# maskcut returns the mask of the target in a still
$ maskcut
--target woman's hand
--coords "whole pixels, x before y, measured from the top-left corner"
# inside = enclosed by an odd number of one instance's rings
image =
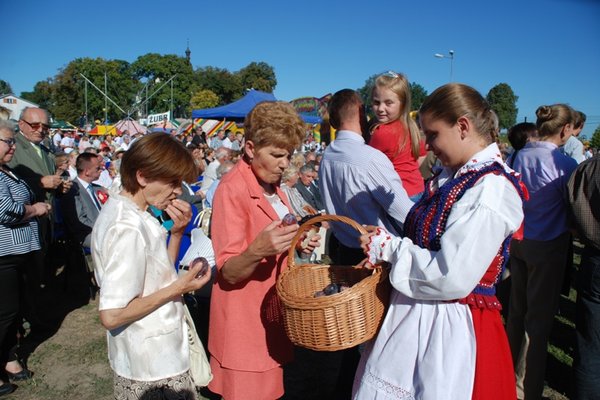
[[[61,177],[58,175],[46,175],[41,178],[41,184],[42,188],[49,190],[55,189],[59,187],[61,185],[62,181]]]
[[[60,185],[60,189],[61,193],[65,194],[66,193],[70,190],[73,184],[73,182],[69,180],[62,180],[61,184]]]
[[[289,250],[293,238],[297,232],[299,226],[295,224],[284,226],[280,220],[273,221],[261,231],[250,245],[239,255],[229,258],[220,269],[220,276],[228,283],[233,285],[243,281],[251,276],[264,258],[280,254]]]
[[[364,226],[367,233],[360,236],[360,244],[362,249],[367,257],[367,258],[362,264],[362,266],[369,268],[378,262],[380,262],[383,248],[387,243],[391,241],[391,236],[385,229],[374,226]]]
[[[51,205],[44,202],[37,202],[32,205],[32,206],[34,210],[34,216],[44,216],[48,214],[51,210]]]
[[[261,259],[270,256],[280,254],[289,249],[291,242],[297,231],[299,226],[295,224],[284,226],[280,223],[283,222],[278,220],[270,223],[264,230],[259,233],[255,239],[249,246],[247,250],[248,253],[260,260]]]
[[[183,233],[191,219],[192,215],[191,205],[183,200],[178,199],[174,199],[167,207],[165,210],[170,217],[173,221],[173,226],[171,229],[171,234],[179,235]]]
[[[175,284],[179,286],[180,290],[179,291],[181,295],[186,293],[193,292],[199,289],[209,282],[211,277],[211,268],[209,267],[204,274],[201,274],[202,264],[200,263],[193,263],[189,268],[187,273],[183,274],[179,277]]]
[[[296,250],[304,254],[311,255],[315,248],[320,246],[321,237],[318,233],[318,228],[313,228],[303,235],[302,240],[299,241],[296,246]]]
[[[365,253],[366,254],[367,254],[369,249],[369,245],[371,241],[372,236],[376,235],[378,227],[376,226],[364,226],[364,227],[367,232],[366,234],[360,236],[360,243],[361,247]]]

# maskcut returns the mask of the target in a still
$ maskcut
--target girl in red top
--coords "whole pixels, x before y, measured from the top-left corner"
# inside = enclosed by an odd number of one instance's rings
[[[400,177],[404,188],[412,200],[417,200],[421,195],[424,189],[424,182],[419,170],[419,158],[426,155],[424,144],[420,137],[420,132],[415,122],[409,115],[411,107],[411,96],[409,83],[404,75],[390,71],[377,77],[372,92],[372,105],[377,121],[372,130],[369,145],[383,152],[389,158]]]

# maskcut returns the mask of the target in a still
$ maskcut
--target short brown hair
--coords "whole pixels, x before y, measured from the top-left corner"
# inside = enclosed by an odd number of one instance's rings
[[[127,192],[134,194],[138,192],[140,188],[136,175],[138,171],[149,181],[160,181],[179,186],[183,180],[194,182],[198,175],[198,171],[192,156],[182,143],[169,135],[162,133],[151,133],[135,141],[123,156],[120,169],[122,185]]]
[[[294,108],[287,102],[278,101],[276,102],[264,102],[257,104],[251,112],[246,116],[244,124],[245,136],[246,141],[252,141],[254,145],[257,149],[271,145],[277,147],[286,149],[291,153],[300,146],[305,136],[305,127],[304,123]]]
[[[96,154],[87,152],[83,152],[77,157],[75,166],[77,171],[77,173],[83,172],[89,165],[91,161],[100,157]]]
[[[357,92],[351,89],[342,89],[334,94],[330,101],[329,100],[328,110],[330,117],[330,123],[335,129],[339,129],[343,121],[345,121],[353,117],[358,112],[359,108],[363,106],[363,102]]]

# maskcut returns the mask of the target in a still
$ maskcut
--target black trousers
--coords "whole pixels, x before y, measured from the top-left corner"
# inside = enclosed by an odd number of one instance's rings
[[[325,351],[316,351],[299,347],[294,347],[294,361],[284,366],[284,387],[285,393],[282,399],[287,400],[349,400],[351,396],[354,377],[360,357],[357,347],[349,349],[331,352]]]
[[[7,362],[17,359],[14,352],[17,344],[17,332],[20,321],[20,314],[21,278],[23,267],[30,260],[30,254],[24,255],[9,255],[0,257],[0,378],[6,382],[5,372],[4,368]]]
[[[574,398],[580,400],[597,399],[600,394],[600,250],[586,246],[582,256],[577,283],[576,338],[573,366],[574,378]]]
[[[27,260],[23,264],[21,274],[21,312],[25,318],[30,323],[32,330],[37,330],[44,326],[48,316],[47,311],[51,305],[47,302],[51,299],[43,298],[47,290],[44,289],[43,282],[47,282],[45,278],[46,253],[40,250],[29,253]]]

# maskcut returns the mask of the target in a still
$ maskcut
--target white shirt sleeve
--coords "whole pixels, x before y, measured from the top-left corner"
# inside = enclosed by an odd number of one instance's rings
[[[475,288],[496,255],[506,237],[518,229],[523,218],[522,202],[516,190],[505,177],[490,174],[482,178],[480,182],[466,192],[459,202],[455,203],[449,215],[446,230],[441,238],[441,247],[439,251],[432,251],[416,246],[409,238],[395,238],[386,246],[382,258],[392,264],[390,279],[395,289],[409,297],[421,300],[451,300],[465,297]]]

